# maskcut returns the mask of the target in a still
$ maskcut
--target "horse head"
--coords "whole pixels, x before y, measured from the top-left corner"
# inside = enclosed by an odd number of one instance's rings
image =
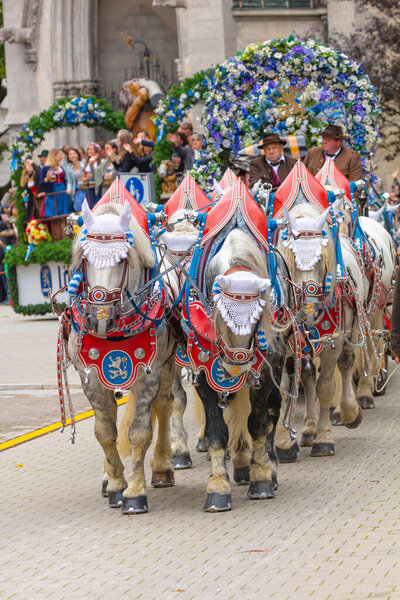
[[[317,317],[324,302],[330,295],[334,287],[332,283],[336,272],[336,260],[334,247],[326,222],[330,208],[326,209],[322,214],[318,214],[315,208],[308,204],[303,204],[295,207],[290,214],[285,208],[285,217],[288,223],[287,233],[281,239],[278,247],[284,255],[288,265],[291,279],[295,285],[294,290],[297,301],[297,306],[303,313],[303,318],[311,325]],[[330,280],[329,294],[325,284]],[[338,206],[334,206],[337,211]]]
[[[123,314],[133,309],[126,293],[134,294],[138,287],[143,267],[154,265],[154,259],[149,241],[132,216],[130,205],[126,202],[124,206],[111,203],[99,206],[93,214],[85,200],[82,207],[83,227],[75,242],[73,254],[73,264],[82,272],[85,291],[87,296],[86,309],[86,321],[89,329],[99,335],[104,335],[113,330]]]
[[[268,343],[272,343],[271,334],[270,304],[271,290],[264,256],[252,238],[241,230],[234,230],[227,237],[221,249],[211,261],[207,277],[212,283],[214,309],[213,313],[222,363],[225,369],[230,372],[230,368],[234,363],[242,372],[250,368],[254,355],[256,344],[254,343],[258,330],[262,329],[263,337],[267,337]]]

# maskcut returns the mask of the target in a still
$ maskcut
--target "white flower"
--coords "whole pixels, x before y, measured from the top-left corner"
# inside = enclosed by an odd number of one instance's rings
[[[197,100],[198,99],[200,98],[200,94],[197,90],[194,94],[194,96]]]

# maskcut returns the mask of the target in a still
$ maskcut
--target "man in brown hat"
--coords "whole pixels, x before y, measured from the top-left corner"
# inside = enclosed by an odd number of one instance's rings
[[[263,138],[262,142],[258,147],[263,149],[265,155],[253,159],[250,164],[249,177],[249,187],[252,187],[255,183],[261,179],[262,183],[270,183],[272,186],[272,192],[276,190],[288,175],[296,163],[296,160],[283,154],[283,146],[286,142],[276,133],[268,133]]]
[[[344,137],[342,127],[335,125],[328,125],[322,133],[322,142],[321,147],[310,148],[304,160],[304,164],[309,171],[315,176],[320,170],[328,157],[332,158],[339,169],[350,181],[356,181],[363,178],[362,167],[358,153],[348,148],[342,147]]]

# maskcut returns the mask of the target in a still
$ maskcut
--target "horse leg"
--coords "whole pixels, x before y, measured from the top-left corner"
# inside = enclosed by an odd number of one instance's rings
[[[356,349],[356,365],[359,376],[359,379],[357,389],[357,402],[362,409],[375,409],[375,404],[373,396],[374,388],[374,382],[373,375],[379,376],[380,370],[380,364],[377,364],[369,337],[366,340],[367,347],[373,366],[373,373],[365,373],[364,371],[362,359],[362,349]],[[371,329],[374,330],[384,329],[383,320],[383,311],[377,307],[371,323]],[[384,341],[382,340],[375,341],[375,345],[379,354],[384,353]]]
[[[181,369],[175,366],[174,378],[172,387],[173,401],[173,407],[171,421],[171,434],[172,456],[172,462],[175,469],[186,469],[191,467],[192,463],[187,443],[188,435],[183,423],[183,417],[187,404],[187,396],[182,384]]]
[[[266,448],[267,435],[272,432],[273,424],[268,412],[268,404],[270,393],[272,390],[272,380],[265,367],[261,377],[261,387],[257,389],[251,388],[250,394],[251,402],[251,412],[248,419],[248,428],[252,439],[253,451],[250,469],[250,483],[247,496],[251,499],[265,499],[274,497],[276,488],[272,479],[272,464]]]
[[[148,512],[144,466],[144,458],[152,439],[153,432],[152,415],[161,384],[162,366],[162,359],[157,357],[153,363],[151,374],[147,374],[142,370],[140,370],[132,387],[132,391],[135,402],[134,414],[129,430],[129,439],[132,451],[132,470],[129,477],[128,486],[124,492],[121,510],[123,514],[132,514]],[[166,354],[165,350],[159,354],[162,356]]]
[[[330,411],[332,399],[335,394],[335,368],[343,346],[343,339],[337,339],[335,348],[329,348],[322,350],[320,357],[321,370],[317,382],[316,391],[320,406],[320,411],[317,429],[317,434],[312,446],[310,456],[317,457],[334,455],[334,444],[331,432]]]
[[[102,447],[105,457],[104,463],[106,476],[103,478],[102,487],[102,493],[108,496],[109,502],[109,506],[113,508],[121,506],[122,502],[122,492],[126,488],[127,484],[123,475],[124,467],[121,461],[117,448],[117,428],[116,424],[117,416],[117,405],[115,401],[113,391],[103,388],[99,382],[97,382],[98,392],[94,394],[93,399],[89,396],[88,397],[93,407],[95,419],[94,428],[95,437]],[[88,385],[92,390],[94,386]]]
[[[283,424],[286,402],[280,402],[280,416],[276,428],[275,448],[278,460],[281,463],[289,463],[299,461],[300,453],[300,449],[297,440],[292,438],[289,431]],[[281,387],[285,390],[290,390],[290,382],[294,372],[294,361],[290,356],[286,362],[286,368],[283,369]]]
[[[226,511],[231,509],[231,492],[228,475],[225,462],[225,453],[228,441],[228,429],[223,417],[222,410],[218,404],[219,397],[216,391],[211,388],[207,383],[204,373],[201,372],[198,379],[197,391],[204,405],[206,418],[205,433],[205,437],[209,446],[211,470],[211,474],[207,484],[207,494],[206,501],[203,508],[206,512],[217,512]]]
[[[152,471],[152,478],[151,483],[153,487],[171,487],[175,484],[173,469],[170,432],[170,426],[173,403],[173,398],[171,390],[175,369],[174,356],[164,366],[161,381],[160,389],[155,406],[155,410],[158,421],[158,434],[157,441],[154,452],[154,457],[151,463]]]
[[[303,367],[301,380],[303,385],[305,402],[305,412],[303,422],[304,423],[300,445],[304,447],[312,447],[317,431],[318,411],[316,391],[316,370],[314,362],[312,360],[309,364]]]
[[[340,400],[340,416],[342,421],[345,426],[352,429],[358,427],[362,419],[362,412],[357,402],[352,383],[352,376],[354,364],[354,350],[349,345],[345,344],[338,360],[338,365],[342,378],[342,392]]]
[[[275,446],[275,438],[282,402],[282,398],[278,389],[274,386],[269,396],[268,403],[268,414],[273,426],[267,436],[266,443],[266,450],[271,461],[272,477],[272,487],[275,491],[278,487],[277,471],[278,467],[278,459]]]
[[[236,393],[234,398],[223,411],[223,416],[229,432],[229,448],[232,460],[233,468],[233,480],[239,485],[248,485],[250,480],[250,462],[252,454],[252,442],[251,437],[248,431],[247,420],[251,410],[248,389]]]

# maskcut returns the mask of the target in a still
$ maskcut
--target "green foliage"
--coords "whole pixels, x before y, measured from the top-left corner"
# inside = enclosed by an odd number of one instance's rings
[[[7,253],[4,259],[9,268],[19,265],[38,264],[43,265],[50,261],[61,262],[65,264],[70,264],[72,255],[72,241],[70,238],[66,238],[60,241],[50,242],[42,242],[33,248],[28,260],[26,262],[25,259],[26,253],[29,245],[21,243],[16,246],[13,246]]]

